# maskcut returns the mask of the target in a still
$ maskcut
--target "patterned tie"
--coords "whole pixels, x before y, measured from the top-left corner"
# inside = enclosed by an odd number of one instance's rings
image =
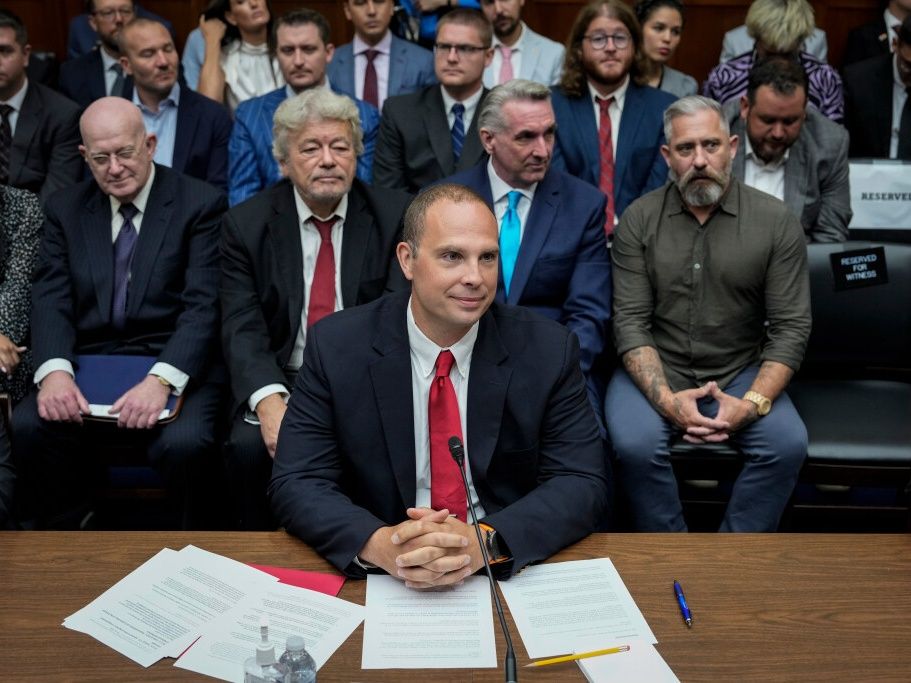
[[[900,119],[899,134],[897,153],[897,159],[904,160],[911,160],[911,87],[906,88],[907,97],[902,110]]]
[[[138,236],[132,219],[138,214],[138,209],[132,204],[122,204],[119,210],[124,220],[114,244],[114,272],[113,291],[111,309],[111,318],[114,329],[123,330],[126,324],[127,295],[130,278],[130,268]]]
[[[513,49],[501,43],[498,47],[501,53],[502,60],[499,75],[498,84],[503,84],[514,79],[514,74],[511,59]]]
[[[464,104],[457,103],[453,105],[451,110],[454,116],[454,122],[451,131],[453,154],[454,162],[458,164],[463,148],[465,135],[463,115],[465,110]]]
[[[520,246],[521,234],[520,220],[517,211],[517,207],[522,195],[519,191],[513,190],[508,193],[508,206],[501,223],[500,236],[500,258],[505,292],[508,298],[511,281]]]
[[[320,234],[321,242],[316,261],[310,292],[307,317],[307,324],[308,328],[324,317],[333,313],[335,309],[336,289],[335,283],[336,277],[334,252],[331,237],[331,231],[336,219],[324,221],[311,217],[311,221]]]
[[[110,94],[112,96],[122,96],[124,89],[124,79],[122,67],[119,63],[115,63],[109,68],[116,73],[116,77],[112,86]]]
[[[605,230],[607,237],[612,234],[614,227],[614,159],[612,137],[612,128],[609,113],[609,106],[614,101],[614,97],[604,98],[596,98],[599,105],[600,111],[599,142],[600,164],[599,187],[607,199],[605,214]]]
[[[450,379],[450,373],[455,361],[450,350],[440,351],[436,364],[436,371],[430,387],[428,409],[430,441],[431,481],[431,507],[435,510],[446,508],[460,520],[466,522],[467,504],[463,485],[458,468],[449,451],[448,442],[451,437],[458,436],[461,440],[462,434],[458,402],[453,385]]]
[[[9,105],[3,103],[0,107],[0,140],[0,184],[7,184],[10,176],[10,164],[12,141],[12,136],[11,125],[9,119],[10,114],[15,110]]]
[[[379,53],[379,51],[373,49],[369,49],[364,52],[367,60],[365,71],[363,94],[362,99],[375,107],[379,108],[378,89],[378,82],[376,70],[374,64],[374,60]]]

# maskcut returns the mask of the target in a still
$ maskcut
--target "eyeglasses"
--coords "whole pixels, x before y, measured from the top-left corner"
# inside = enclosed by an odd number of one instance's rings
[[[476,54],[487,50],[487,48],[480,46],[461,44],[435,43],[434,48],[437,53],[448,54],[453,50],[455,50],[459,57],[463,57]]]
[[[101,18],[106,21],[111,21],[118,14],[125,19],[128,19],[132,17],[134,13],[134,9],[131,7],[126,7],[122,8],[110,8],[93,12],[93,14]]]
[[[110,154],[94,154],[89,157],[91,164],[100,169],[106,168],[110,165],[112,156],[116,157],[119,163],[123,164],[130,161],[137,156],[138,150],[133,147],[127,147]]]
[[[601,33],[596,33],[592,35],[586,35],[582,37],[589,41],[593,49],[598,50],[602,50],[606,48],[609,41],[613,41],[614,47],[619,50],[624,49],[629,46],[632,37],[627,33],[620,32],[612,35]]]

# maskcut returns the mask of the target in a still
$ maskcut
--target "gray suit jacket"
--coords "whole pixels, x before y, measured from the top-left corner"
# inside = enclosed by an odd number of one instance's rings
[[[684,73],[672,68],[664,66],[662,78],[658,88],[679,98],[697,94],[698,92],[698,84],[694,78]]]
[[[564,46],[533,31],[523,23],[523,35],[521,39],[522,54],[520,70],[516,77],[534,81],[547,85],[554,85],[559,82],[564,56]],[[493,63],[485,69],[483,78],[485,87],[490,89],[496,86],[499,73],[494,71]]]
[[[838,242],[847,240],[849,223],[853,214],[850,205],[848,150],[849,139],[847,131],[818,112],[815,108],[809,107],[800,135],[790,149],[785,166],[785,204],[800,220],[808,242]],[[746,135],[745,124],[733,102],[724,108],[731,125],[731,132],[744,140]],[[733,164],[733,175],[742,181],[745,176],[745,153],[736,155]]]
[[[754,46],[754,40],[749,35],[744,24],[726,32],[724,36],[722,50],[719,63],[723,63],[752,50]],[[823,62],[827,61],[827,40],[825,32],[816,27],[810,36],[804,43],[801,49]]]

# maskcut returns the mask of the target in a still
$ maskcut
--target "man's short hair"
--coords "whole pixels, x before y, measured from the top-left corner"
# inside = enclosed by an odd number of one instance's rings
[[[427,214],[432,207],[441,202],[446,201],[458,204],[477,203],[487,208],[487,204],[479,195],[469,188],[463,185],[452,183],[435,185],[421,192],[409,205],[405,213],[402,240],[408,244],[411,250],[412,254],[416,254],[425,229]]]
[[[468,8],[457,8],[447,13],[440,18],[437,24],[437,34],[442,27],[448,24],[455,24],[473,27],[477,29],[483,47],[490,48],[492,44],[493,30],[492,25],[488,22],[486,18],[479,10]]]
[[[550,91],[548,87],[540,83],[523,79],[514,79],[504,84],[497,86],[490,91],[484,100],[478,118],[478,130],[484,129],[494,132],[506,131],[507,125],[502,114],[503,107],[509,102],[518,101],[550,101]]]
[[[273,123],[273,155],[277,161],[286,161],[288,154],[288,141],[291,134],[299,131],[310,122],[327,121],[340,121],[348,124],[351,129],[355,153],[359,156],[363,151],[363,136],[359,112],[355,104],[349,97],[337,94],[326,88],[319,87],[310,89],[285,100],[275,112]]]
[[[768,86],[781,95],[791,95],[798,87],[802,88],[806,98],[808,86],[806,72],[799,61],[788,57],[774,56],[758,61],[750,71],[748,79],[747,96],[750,106],[754,105],[758,89],[763,86]]]
[[[95,11],[95,5],[94,0],[86,0],[85,5],[85,10],[87,14],[93,14]],[[129,3],[129,5],[135,9],[136,4],[135,0],[123,0]]]
[[[4,9],[0,9],[0,28],[7,28],[12,30],[14,34],[16,43],[23,47],[28,43],[28,36],[26,27],[19,16],[8,10]]]
[[[273,43],[277,45],[277,35],[278,29],[282,26],[294,27],[303,25],[312,24],[316,26],[320,37],[324,45],[330,44],[331,40],[331,28],[329,23],[325,16],[319,12],[308,8],[300,8],[288,12],[278,17],[275,21],[273,27]]]
[[[684,116],[692,116],[703,111],[712,111],[716,113],[720,122],[723,131],[726,135],[730,136],[730,126],[723,113],[721,105],[715,100],[699,95],[693,95],[678,99],[665,110],[664,117],[664,132],[666,143],[671,146],[672,123],[675,119]]]
[[[815,27],[814,10],[807,0],[754,0],[748,11],[745,22],[748,34],[756,41],[762,43],[771,51],[777,53],[796,53],[805,40],[810,37]]]
[[[160,21],[151,18],[139,16],[136,16],[125,24],[117,36],[117,43],[121,55],[125,55],[125,45],[126,43],[125,36],[129,29],[153,26],[159,26],[167,32],[167,27]],[[170,32],[168,32],[169,37],[170,39]]]

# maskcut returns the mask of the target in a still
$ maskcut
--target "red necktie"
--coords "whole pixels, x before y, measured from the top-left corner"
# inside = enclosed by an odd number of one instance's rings
[[[451,351],[445,350],[440,352],[436,364],[436,371],[430,388],[428,409],[429,421],[431,473],[431,507],[435,510],[446,508],[460,520],[466,522],[467,504],[462,480],[457,465],[451,456],[448,446],[449,439],[454,436],[462,437],[459,408],[454,388],[449,376],[452,367],[455,361]]]
[[[379,107],[378,98],[378,84],[377,75],[374,64],[374,60],[379,53],[377,50],[369,49],[364,52],[367,61],[365,71],[363,94],[363,100],[377,108]]]
[[[613,96],[608,98],[596,98],[600,108],[599,142],[600,164],[599,187],[607,199],[605,214],[605,231],[608,236],[612,234],[614,227],[614,163],[611,120],[609,114],[609,106],[614,100]]]
[[[324,317],[334,312],[336,295],[335,278],[335,261],[333,247],[331,240],[331,231],[336,219],[324,221],[311,217],[311,221],[320,234],[321,242],[316,261],[310,292],[307,317],[307,324],[308,328]]]

